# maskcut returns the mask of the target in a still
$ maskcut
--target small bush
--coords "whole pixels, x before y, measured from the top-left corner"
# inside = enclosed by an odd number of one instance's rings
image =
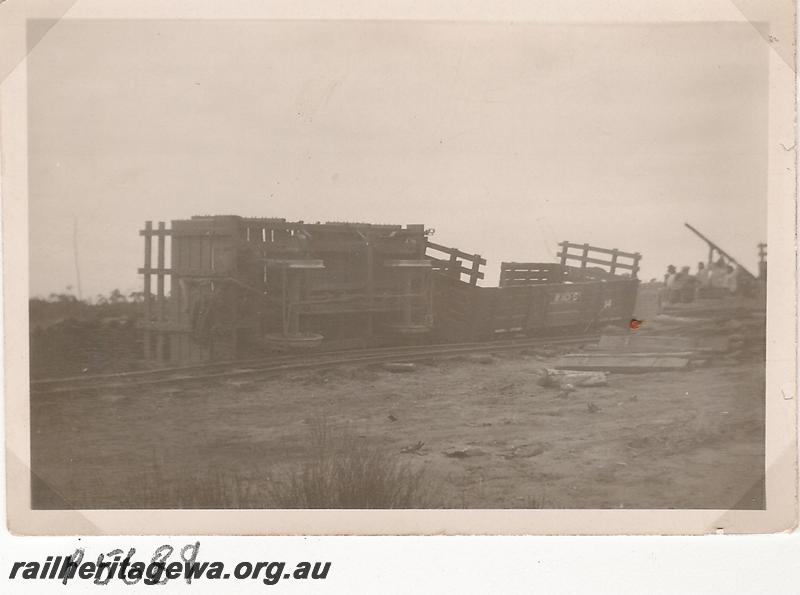
[[[82,503],[89,499],[95,508],[168,509],[203,509],[348,508],[353,509],[428,508],[431,501],[429,486],[422,470],[415,469],[398,455],[381,450],[348,432],[334,432],[328,424],[319,422],[313,424],[309,434],[308,449],[298,454],[301,458],[297,464],[270,467],[264,464],[244,475],[233,470],[192,465],[166,464],[159,454],[154,453],[151,461],[137,473],[121,476],[112,484],[102,482],[87,493],[84,486],[76,485],[67,490],[71,499]]]
[[[335,435],[327,423],[319,422],[313,425],[310,434],[310,456],[304,461],[288,470],[272,484],[271,500],[276,508],[329,508],[366,509],[425,508],[428,501],[424,469],[414,470],[408,462],[402,461],[397,456],[373,447],[366,441],[346,432]]]
[[[124,508],[141,509],[161,508],[190,509],[226,509],[267,508],[266,496],[269,477],[260,477],[256,479],[241,476],[224,469],[205,468],[197,465],[174,465],[167,467],[159,454],[154,452],[151,461],[140,473],[130,476],[116,491],[123,494]]]

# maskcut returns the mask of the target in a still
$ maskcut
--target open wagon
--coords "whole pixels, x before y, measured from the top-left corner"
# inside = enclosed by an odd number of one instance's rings
[[[640,254],[562,241],[558,263],[537,263],[505,262],[501,264],[501,274],[498,287],[479,287],[469,275],[473,267],[447,266],[449,261],[439,260],[438,274],[434,276],[434,340],[445,342],[465,342],[500,339],[515,336],[542,336],[562,334],[582,334],[609,324],[630,324],[637,296]],[[459,252],[465,261],[475,263],[479,257]]]

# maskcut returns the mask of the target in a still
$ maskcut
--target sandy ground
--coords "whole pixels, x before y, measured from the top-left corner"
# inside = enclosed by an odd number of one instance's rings
[[[568,394],[538,384],[541,369],[553,365],[554,353],[501,354],[428,362],[409,373],[392,373],[379,367],[339,368],[254,382],[230,382],[208,388],[131,394],[79,395],[37,398],[32,406],[33,507],[68,508],[176,507],[192,505],[179,495],[184,488],[198,491],[211,484],[209,506],[271,506],[260,490],[275,472],[308,456],[309,427],[321,418],[416,468],[424,468],[433,506],[460,508],[762,508],[764,504],[764,367],[758,326],[718,322],[718,335],[748,335],[750,348],[720,355],[695,370],[608,375],[608,386],[580,389]],[[425,444],[417,454],[403,454],[400,450],[421,441]],[[667,332],[680,335],[682,326],[665,326]],[[463,450],[466,457],[447,457],[452,450]],[[236,494],[219,484],[236,482]]]

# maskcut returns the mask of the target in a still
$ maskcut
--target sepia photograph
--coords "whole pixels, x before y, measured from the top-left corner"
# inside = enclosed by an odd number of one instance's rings
[[[66,18],[27,20],[25,65],[27,252],[27,355],[27,503],[32,511],[314,511],[745,511],[763,514],[768,508],[768,402],[792,399],[794,354],[786,351],[779,371],[769,372],[776,349],[794,345],[794,336],[772,341],[766,312],[792,312],[792,246],[770,226],[788,207],[771,210],[772,176],[776,149],[793,162],[793,131],[775,143],[774,32],[768,23],[720,21],[584,22]]]

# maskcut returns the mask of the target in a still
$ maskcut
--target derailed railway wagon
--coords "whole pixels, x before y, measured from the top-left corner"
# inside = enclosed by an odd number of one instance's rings
[[[142,323],[145,357],[160,362],[178,363],[230,359],[266,351],[311,348],[320,346],[345,348],[376,341],[390,343],[428,333],[432,326],[431,263],[425,259],[426,239],[423,225],[381,225],[339,222],[320,223],[290,222],[283,219],[246,218],[235,216],[204,216],[172,221],[170,229],[162,221],[155,229],[150,221],[141,232],[145,240],[144,289],[144,315]],[[155,237],[156,259],[153,263],[153,241]]]
[[[628,325],[632,317],[637,295],[640,254],[567,242],[561,242],[558,263],[502,262],[498,287],[479,287],[454,275],[442,274],[434,277],[434,302],[435,338],[442,342],[467,342],[493,340],[518,336],[580,335],[607,325]]]
[[[559,263],[502,263],[499,287],[480,287],[486,261],[481,256],[433,243],[423,225],[384,225],[344,222],[310,223],[273,218],[247,218],[235,216],[203,216],[156,225],[148,221],[140,233],[144,238],[144,311],[141,324],[145,358],[160,364],[178,364],[231,359],[298,349],[341,349],[358,347],[480,341],[526,335],[580,334],[600,325],[629,322],[635,304],[639,255],[562,242]]]

